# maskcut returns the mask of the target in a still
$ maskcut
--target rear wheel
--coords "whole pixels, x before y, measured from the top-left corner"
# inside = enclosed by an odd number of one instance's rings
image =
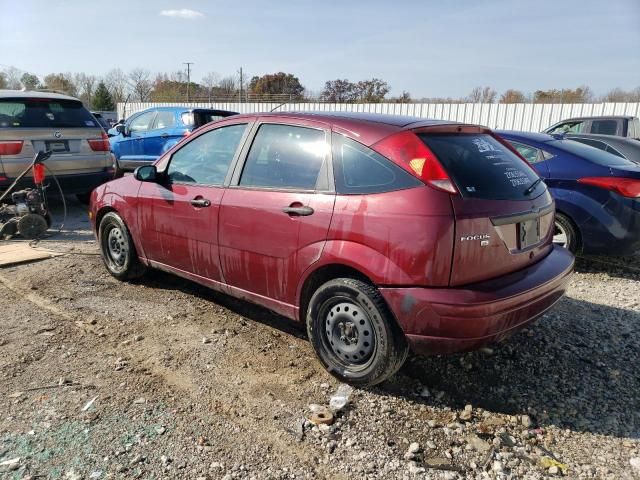
[[[348,278],[338,278],[325,283],[315,292],[310,301],[306,319],[309,338],[321,362],[330,373],[342,381],[359,386],[370,386],[382,382],[397,372],[404,362],[408,353],[408,346],[403,334],[389,311],[382,297],[376,288],[364,282]]]
[[[554,229],[553,242],[554,244],[567,249],[574,254],[578,251],[580,245],[580,241],[577,229],[571,219],[562,213],[556,213]]]
[[[130,234],[125,224],[119,215],[114,212],[109,212],[101,219],[99,229],[99,238],[102,257],[104,263],[111,275],[121,280],[128,280],[138,278],[144,274],[145,270],[145,266],[139,261],[135,247],[131,239]]]

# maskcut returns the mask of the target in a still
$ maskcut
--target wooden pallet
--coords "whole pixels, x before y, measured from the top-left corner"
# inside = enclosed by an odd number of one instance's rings
[[[27,242],[13,243],[8,243],[0,242],[0,267],[6,267],[12,265],[45,259],[63,255],[62,253],[56,253],[35,247],[31,247]]]

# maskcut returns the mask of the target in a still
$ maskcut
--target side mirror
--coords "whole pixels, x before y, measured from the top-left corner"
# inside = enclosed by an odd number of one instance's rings
[[[115,126],[115,130],[120,134],[122,134],[126,136],[126,129],[124,124],[119,124]]]
[[[146,165],[135,168],[133,175],[135,179],[142,182],[156,182],[158,178],[158,173],[155,165]]]

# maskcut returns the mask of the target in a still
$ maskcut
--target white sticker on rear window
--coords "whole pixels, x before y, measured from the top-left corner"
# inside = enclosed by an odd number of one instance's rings
[[[86,119],[85,124],[86,126],[90,126],[91,127],[95,126],[95,123],[93,121],[87,120]]]
[[[53,113],[48,112],[47,111],[46,116],[49,120],[53,121],[55,118]]]
[[[476,138],[472,141],[476,146],[477,147],[479,152],[493,151],[497,150],[491,144],[482,138]]]
[[[527,175],[523,172],[512,167],[507,169],[504,173],[507,178],[511,183],[513,187],[524,185],[528,184],[529,182]]]

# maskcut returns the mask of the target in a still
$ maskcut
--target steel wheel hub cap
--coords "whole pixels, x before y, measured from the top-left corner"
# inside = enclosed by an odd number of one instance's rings
[[[109,233],[107,241],[108,253],[115,264],[119,266],[123,266],[126,260],[128,251],[127,244],[123,234],[119,228],[113,228]]]
[[[328,341],[335,355],[344,362],[352,364],[360,364],[366,362],[374,351],[374,341],[373,328],[367,315],[358,305],[348,302],[343,302],[333,306],[326,316],[325,326]]]

